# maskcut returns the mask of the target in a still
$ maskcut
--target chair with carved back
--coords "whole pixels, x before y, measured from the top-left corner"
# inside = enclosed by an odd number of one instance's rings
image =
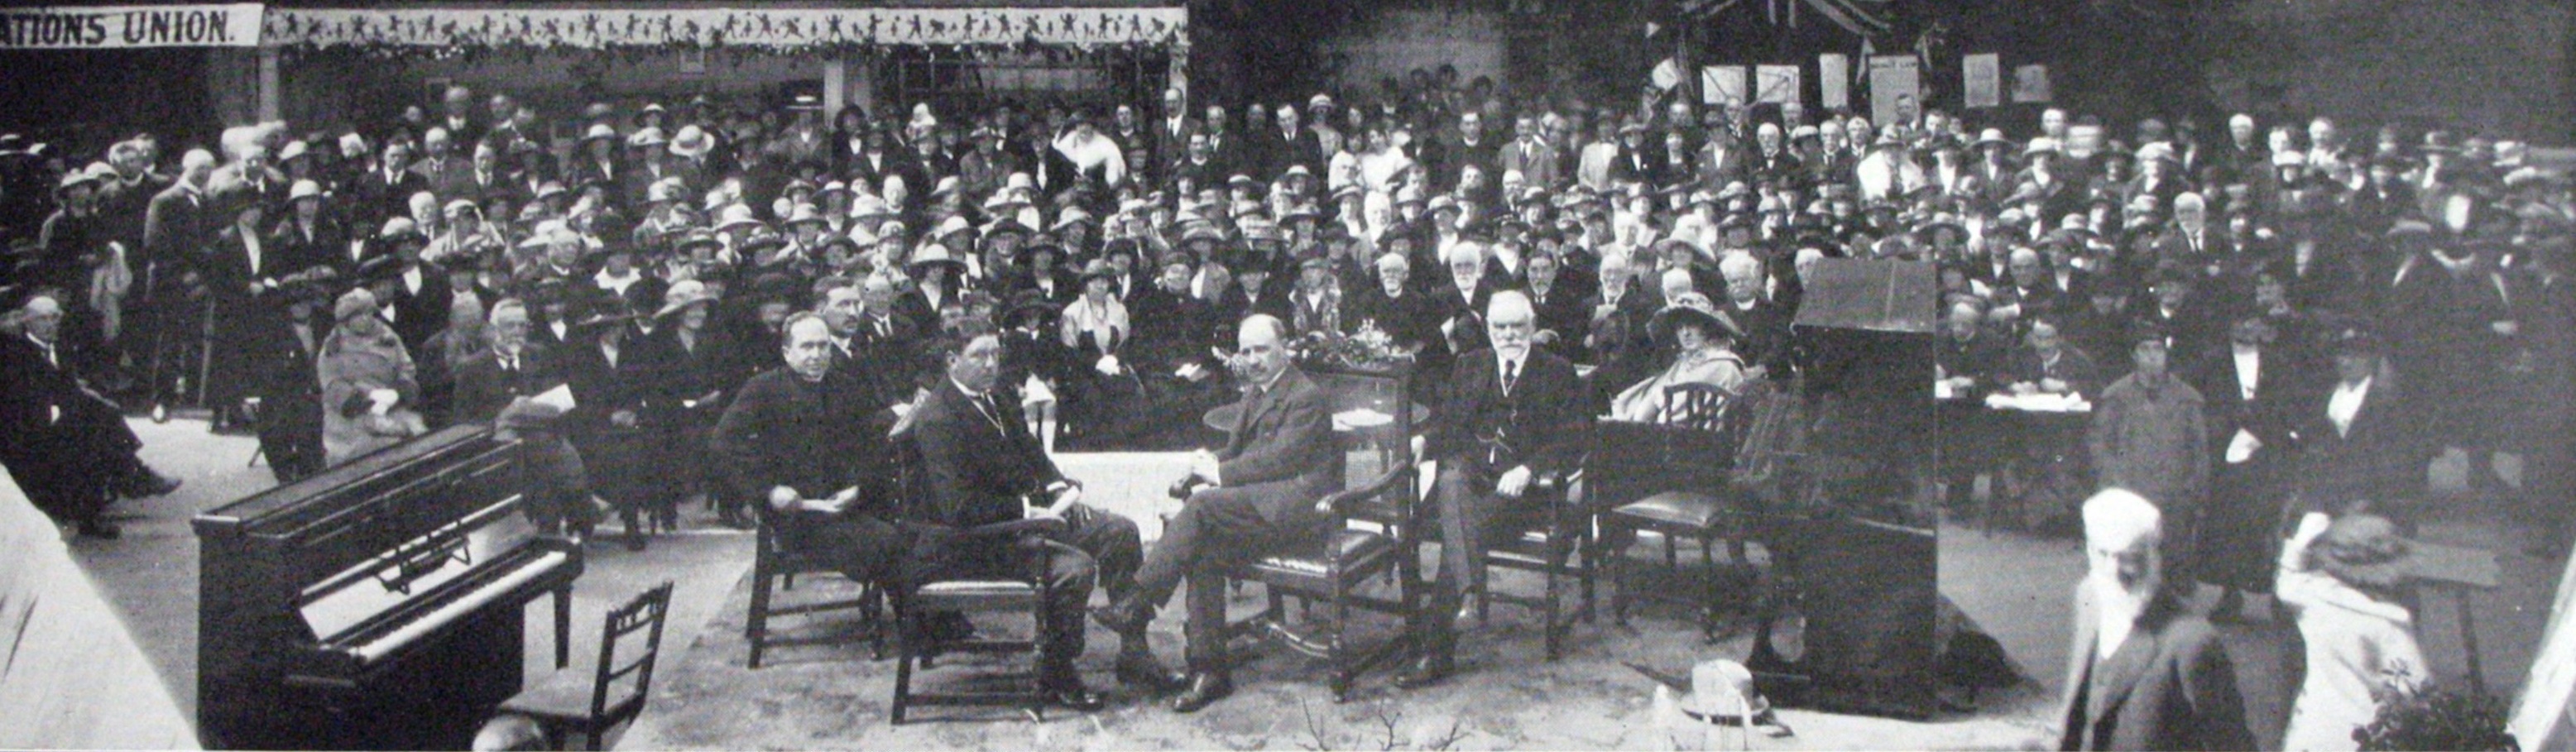
[[[552,747],[560,748],[567,734],[580,734],[587,750],[601,750],[607,731],[636,717],[647,702],[674,583],[666,581],[613,610],[605,616],[598,663],[589,676],[572,669],[562,669],[498,706],[497,713],[522,715],[537,722]]]
[[[1296,600],[1307,617],[1321,610],[1313,640],[1321,645],[1321,659],[1331,664],[1329,688],[1337,702],[1346,700],[1359,675],[1402,654],[1402,637],[1362,645],[1348,634],[1355,612],[1375,613],[1410,622],[1419,603],[1419,487],[1409,439],[1420,408],[1411,401],[1412,369],[1400,366],[1382,371],[1349,371],[1310,367],[1304,372],[1327,392],[1334,415],[1336,449],[1344,453],[1346,487],[1318,501],[1330,511],[1313,535],[1254,561],[1230,578],[1233,583],[1259,583],[1265,589],[1266,606],[1257,616],[1229,623],[1229,633],[1251,633],[1266,622],[1286,624],[1288,599]],[[1390,596],[1371,580],[1390,581],[1395,592]]]
[[[1019,707],[1030,719],[1043,721],[1046,697],[1039,669],[1047,661],[1044,652],[1051,634],[1044,610],[1052,594],[1049,573],[1054,549],[1046,540],[1063,532],[1066,522],[1057,518],[1032,518],[1006,521],[966,529],[940,528],[925,531],[954,537],[951,545],[966,547],[988,546],[1003,547],[1018,565],[1016,575],[969,574],[953,576],[903,576],[890,589],[889,598],[894,614],[897,669],[889,711],[891,724],[904,723],[912,706],[986,706]],[[929,669],[934,656],[951,652],[1031,656],[1026,677],[1013,677],[1015,686],[1002,689],[975,688],[934,692],[915,690],[916,670]],[[998,615],[1026,618],[1029,625],[1026,637],[938,636],[926,625],[933,614]],[[926,492],[918,446],[907,435],[895,440],[906,507],[923,499]],[[966,663],[957,668],[977,668],[980,664]]]
[[[1755,411],[1741,406],[1770,398],[1770,383],[1755,379],[1733,392],[1708,383],[1677,384],[1667,388],[1667,409],[1662,423],[1601,423],[1595,449],[1587,458],[1588,489],[1608,511],[1602,518],[1603,556],[1611,562],[1614,622],[1624,625],[1637,589],[1633,564],[1621,553],[1642,531],[1655,531],[1662,539],[1666,565],[1678,571],[1677,539],[1696,540],[1709,571],[1699,602],[1699,622],[1705,637],[1715,641],[1721,597],[1716,542],[1727,541],[1730,562],[1745,563],[1744,541],[1755,509],[1744,489],[1730,482],[1731,471],[1737,466],[1739,446]]]

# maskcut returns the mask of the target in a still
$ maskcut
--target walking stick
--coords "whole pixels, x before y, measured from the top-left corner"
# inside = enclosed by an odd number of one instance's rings
[[[206,391],[208,380],[211,375],[211,354],[214,345],[215,307],[213,299],[210,295],[205,307],[204,323],[200,340],[198,378],[195,385],[198,405],[215,409],[220,413],[220,408],[206,404]]]

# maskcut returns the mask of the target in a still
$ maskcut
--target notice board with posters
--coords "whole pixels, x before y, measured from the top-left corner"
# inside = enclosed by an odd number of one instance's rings
[[[1895,123],[1899,118],[1898,100],[1902,97],[1919,97],[1921,79],[1918,59],[1911,55],[1885,55],[1868,57],[1868,87],[1872,121],[1881,124]]]

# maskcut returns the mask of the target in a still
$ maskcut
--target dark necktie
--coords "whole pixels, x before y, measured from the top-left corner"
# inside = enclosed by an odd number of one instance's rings
[[[1504,364],[1500,382],[1502,391],[1506,397],[1510,396],[1516,384],[1519,365],[1517,361],[1506,360]]]
[[[971,400],[980,414],[995,428],[998,433],[1007,435],[1007,429],[998,417],[998,408],[993,403],[989,394],[975,395]]]

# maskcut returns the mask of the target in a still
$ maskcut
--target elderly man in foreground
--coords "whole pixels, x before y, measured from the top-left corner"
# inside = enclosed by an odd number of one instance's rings
[[[2233,665],[2218,635],[2204,619],[2186,612],[2180,595],[2166,578],[2160,549],[2162,514],[2149,500],[2123,488],[2106,488],[2083,505],[2088,573],[2075,592],[2074,631],[2061,716],[2064,724],[2058,748],[2068,750],[2242,750],[2256,748],[2246,723]]]

